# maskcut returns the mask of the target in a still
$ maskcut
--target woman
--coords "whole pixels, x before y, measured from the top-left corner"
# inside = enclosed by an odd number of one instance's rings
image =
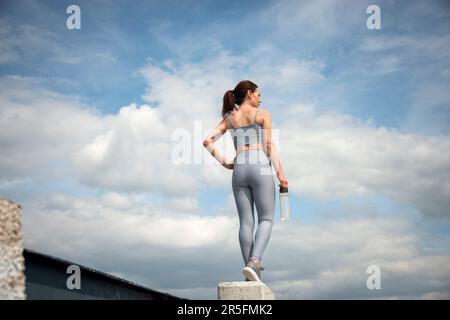
[[[252,82],[247,80],[239,82],[233,90],[228,90],[223,97],[222,121],[218,124],[204,140],[203,144],[208,150],[225,168],[233,170],[232,181],[232,187],[240,222],[239,233],[240,246],[245,266],[243,270],[246,281],[261,281],[261,259],[270,237],[272,230],[275,206],[275,186],[271,166],[272,164],[282,187],[288,187],[288,182],[283,173],[276,148],[272,141],[272,134],[271,129],[272,123],[270,113],[266,110],[259,107],[261,102],[259,88]],[[225,159],[215,148],[214,144],[227,130],[231,131],[236,152],[236,156],[232,162]],[[254,220],[254,205],[255,203],[258,216],[258,224],[254,239],[253,240]]]

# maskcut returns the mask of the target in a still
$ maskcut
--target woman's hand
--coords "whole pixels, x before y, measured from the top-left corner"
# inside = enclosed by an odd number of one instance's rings
[[[284,188],[288,188],[288,182],[286,178],[283,173],[279,173],[278,176],[278,180],[279,178],[280,183],[279,185]]]
[[[223,165],[225,168],[232,170],[234,169],[234,164],[232,163],[227,163]]]
[[[234,162],[231,162],[227,161],[223,164],[222,165],[226,168],[232,170],[234,169]]]

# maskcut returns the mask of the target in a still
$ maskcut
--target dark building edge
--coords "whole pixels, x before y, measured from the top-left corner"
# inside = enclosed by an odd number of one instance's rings
[[[25,287],[27,299],[32,300],[71,299],[77,300],[81,299],[132,300],[189,300],[166,293],[157,291],[118,277],[84,266],[55,257],[28,249],[24,249],[23,253],[25,260],[25,271],[26,283]],[[80,277],[81,289],[69,289],[67,285],[67,280],[73,273],[67,273],[67,268],[71,265],[77,265],[80,269]]]

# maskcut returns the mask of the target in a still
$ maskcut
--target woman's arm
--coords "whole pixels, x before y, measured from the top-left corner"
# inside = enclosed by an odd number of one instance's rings
[[[272,141],[272,121],[271,116],[269,112],[265,111],[263,119],[263,131],[265,135],[265,143],[264,145],[265,151],[273,166],[278,178],[280,182],[280,186],[288,188],[288,182],[284,174],[276,145]]]
[[[220,139],[227,129],[227,123],[224,118],[207,136],[203,141],[203,145],[219,163],[223,166],[228,169],[234,169],[234,162],[226,160],[216,147],[214,143],[219,139]]]
[[[288,182],[284,174],[279,156],[278,155],[278,151],[275,144],[271,142],[271,146],[270,150],[271,154],[272,155],[268,156],[271,161],[274,165],[274,169],[280,182],[280,186],[287,188],[288,188]]]

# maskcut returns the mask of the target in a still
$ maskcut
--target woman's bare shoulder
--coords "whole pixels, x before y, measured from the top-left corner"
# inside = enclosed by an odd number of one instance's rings
[[[264,123],[264,121],[271,121],[271,116],[270,112],[266,109],[261,107],[256,119],[258,123],[259,122]]]
[[[262,115],[270,117],[271,115],[269,111],[270,110],[265,109],[267,108],[262,108],[261,106],[259,114]]]
[[[234,118],[236,109],[229,111],[225,117],[224,116],[223,122],[224,120],[227,124],[228,128],[232,128],[232,124],[231,121],[235,122],[234,121]]]

